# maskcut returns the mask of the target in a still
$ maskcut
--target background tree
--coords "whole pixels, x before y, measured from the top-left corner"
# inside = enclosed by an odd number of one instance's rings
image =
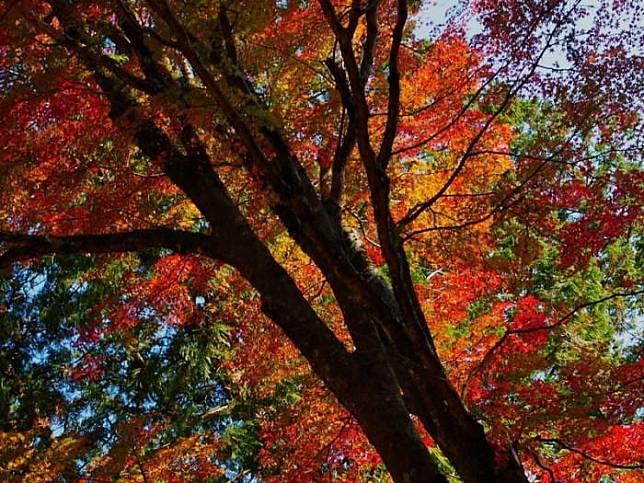
[[[129,480],[242,478],[249,472],[291,480],[385,478],[381,462],[395,481],[502,482],[595,479],[602,476],[636,481],[641,467],[641,339],[632,333],[641,317],[641,171],[642,33],[637,2],[601,2],[589,8],[576,1],[471,1],[444,26],[418,39],[411,19],[433,6],[404,0],[291,2],[223,1],[177,3],[165,0],[77,2],[1,1],[0,70],[4,123],[0,132],[2,285],[2,472],[18,480],[43,471],[62,479],[118,476]],[[473,21],[480,35],[466,34]]]

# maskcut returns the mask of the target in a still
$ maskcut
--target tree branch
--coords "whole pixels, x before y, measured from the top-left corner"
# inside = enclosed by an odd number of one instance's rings
[[[413,209],[399,221],[399,225],[404,225],[410,223],[414,220],[423,212],[434,204],[452,185],[458,177],[465,166],[466,162],[474,154],[476,146],[500,114],[505,111],[509,104],[530,79],[534,73],[540,61],[550,47],[552,40],[560,25],[558,22],[552,30],[549,35],[545,45],[524,76],[517,81],[508,91],[500,104],[488,118],[482,127],[472,139],[460,159],[456,167],[450,176],[438,191],[428,200],[418,205]]]
[[[54,40],[74,51],[81,57],[85,59],[97,69],[102,68],[109,72],[125,84],[133,88],[151,95],[156,92],[156,88],[148,80],[137,76],[122,67],[114,60],[106,55],[100,54],[80,42],[79,35],[87,34],[84,30],[74,25],[65,25],[63,31],[58,30],[46,23],[31,12],[27,12],[24,16],[32,21],[37,29]],[[69,6],[60,2],[50,2],[58,17],[66,17],[69,13]]]
[[[330,201],[339,206],[344,188],[344,174],[348,158],[354,148],[356,139],[356,127],[355,108],[346,76],[344,71],[333,59],[329,58],[324,62],[331,73],[335,82],[335,86],[340,94],[344,111],[348,118],[348,125],[345,132],[343,127],[344,123],[344,115],[342,119],[338,140],[338,144],[335,151],[332,166],[332,179],[329,197]]]
[[[363,53],[360,66],[360,76],[364,84],[366,84],[373,62],[374,52],[379,33],[378,24],[378,9],[380,1],[378,0],[373,0],[364,8],[367,32],[366,33],[366,38],[363,45]],[[400,1],[405,4],[404,0]]]
[[[393,144],[396,137],[399,118],[400,118],[400,91],[401,93],[400,83],[399,56],[400,48],[408,15],[407,4],[406,0],[398,0],[398,15],[395,27],[393,33],[392,43],[389,56],[389,69],[388,82],[389,88],[387,120],[378,156],[378,162],[386,167],[391,157]]]
[[[461,398],[465,401],[469,386],[476,376],[482,372],[491,361],[494,354],[511,335],[518,335],[542,331],[546,331],[551,330],[562,325],[580,311],[584,309],[607,301],[619,297],[625,297],[641,295],[644,290],[629,292],[617,292],[606,296],[599,299],[587,302],[579,305],[551,324],[538,327],[534,327],[519,329],[508,329],[500,338],[485,354],[478,365],[472,369],[461,391]]]
[[[619,469],[635,470],[636,469],[643,469],[644,465],[638,464],[633,464],[631,465],[614,463],[594,457],[583,451],[576,448],[557,438],[546,438],[536,437],[535,440],[544,443],[557,445],[564,449],[577,454],[594,463]]]
[[[0,271],[10,267],[13,263],[50,254],[105,253],[114,253],[127,252],[153,248],[166,248],[181,253],[203,253],[209,245],[211,239],[207,235],[191,232],[167,229],[151,229],[147,230],[136,230],[128,232],[88,235],[57,236],[35,235],[0,231],[0,242],[9,247],[0,257]]]
[[[542,469],[547,472],[550,478],[550,483],[556,483],[558,482],[552,469],[544,464],[541,460],[536,452],[529,450],[528,449],[528,453],[532,458],[537,466],[538,466]]]

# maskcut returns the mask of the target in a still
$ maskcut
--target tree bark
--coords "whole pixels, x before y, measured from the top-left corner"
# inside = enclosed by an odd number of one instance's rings
[[[284,268],[274,259],[227,193],[193,127],[186,122],[180,137],[183,150],[149,119],[142,118],[135,100],[127,94],[127,86],[153,96],[167,88],[172,81],[150,55],[144,38],[135,25],[128,26],[145,78],[138,78],[90,50],[70,4],[57,0],[52,2],[66,34],[62,40],[84,62],[112,103],[111,117],[126,133],[130,133],[142,152],[160,165],[169,178],[189,197],[212,227],[204,252],[235,267],[261,295],[263,311],[280,327],[309,362],[313,370],[357,420],[397,482],[445,482],[414,426],[409,413],[414,411],[466,483],[503,483],[527,481],[516,458],[508,456],[506,465],[495,469],[494,453],[480,424],[471,416],[448,381],[433,346],[431,335],[414,290],[406,256],[389,210],[389,180],[369,140],[369,108],[363,91],[377,37],[377,2],[371,3],[367,52],[358,68],[349,31],[340,24],[329,1],[320,2],[331,20],[343,54],[348,79],[342,95],[351,97],[349,141],[342,156],[348,156],[355,138],[367,174],[380,242],[393,279],[390,287],[366,270],[360,253],[347,243],[339,217],[330,215],[302,167],[277,128],[263,126],[253,130],[220,88],[219,81],[192,45],[192,40],[166,2],[149,2],[175,35],[177,50],[185,56],[246,149],[246,154],[276,197],[273,207],[292,237],[321,269],[333,290],[357,350],[351,354],[313,310]],[[392,99],[384,151],[390,151],[395,135],[397,101]],[[401,16],[396,28],[396,39],[401,39],[406,19]],[[276,154],[270,162],[262,149],[266,142]],[[230,81],[244,89],[249,84],[243,77]]]

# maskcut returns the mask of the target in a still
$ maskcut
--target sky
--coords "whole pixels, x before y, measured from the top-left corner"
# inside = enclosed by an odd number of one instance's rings
[[[416,36],[420,38],[433,38],[432,29],[445,24],[449,14],[454,12],[458,7],[463,5],[463,0],[431,0],[423,2],[420,15],[416,19],[417,24],[415,31]],[[468,25],[470,34],[474,34],[480,32],[480,27],[473,18]]]

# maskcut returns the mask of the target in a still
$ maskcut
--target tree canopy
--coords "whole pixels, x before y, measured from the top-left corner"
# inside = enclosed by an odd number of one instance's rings
[[[642,292],[644,245],[642,236],[644,55],[643,5],[637,0],[460,0],[439,23],[436,2],[411,0],[0,0],[0,478],[4,481],[114,481],[135,482],[218,481],[575,482],[642,482],[644,466]]]

